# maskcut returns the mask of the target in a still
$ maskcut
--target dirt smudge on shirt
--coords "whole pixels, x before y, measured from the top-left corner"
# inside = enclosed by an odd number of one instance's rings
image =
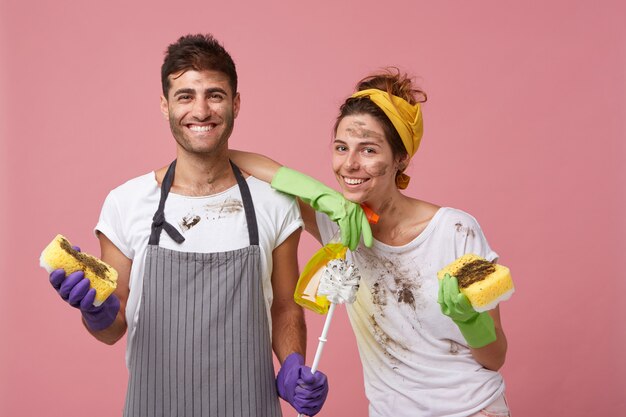
[[[415,299],[413,294],[409,287],[405,286],[403,286],[398,289],[397,294],[398,298],[398,302],[404,303],[410,305],[414,310],[415,306]]]
[[[465,234],[466,235],[470,237],[475,237],[476,235],[474,229],[468,226],[463,225],[463,223],[459,222],[458,221],[455,225],[455,229],[457,233]]]
[[[381,346],[381,349],[385,356],[389,359],[392,366],[392,369],[397,370],[401,362],[400,356],[402,350],[409,350],[407,346],[400,341],[393,338],[386,333],[382,325],[377,320],[375,314],[371,314],[369,319],[372,330],[372,334],[377,343]],[[379,317],[384,320],[384,316]]]
[[[179,223],[181,228],[183,231],[187,231],[196,225],[201,221],[201,217],[197,215],[188,215],[183,217]]]
[[[458,354],[460,351],[460,345],[456,342],[452,340],[449,340],[450,344],[449,353],[453,355],[458,355]]]
[[[388,335],[384,332],[378,323],[373,313],[370,317],[370,322],[372,326],[373,330],[373,334],[377,342],[383,347],[387,348],[390,339]]]
[[[241,200],[237,200],[230,198],[228,198],[223,201],[218,203],[205,204],[204,208],[207,213],[207,218],[210,220],[215,220],[230,216],[235,214],[243,210],[243,204]]]
[[[373,304],[377,306],[382,313],[385,307],[389,302],[389,298],[393,299],[397,302],[407,306],[415,311],[417,306],[416,299],[420,285],[420,279],[419,270],[402,264],[399,259],[374,257],[368,256],[364,258],[363,267],[365,271],[369,271],[371,275],[376,277],[374,282],[370,284],[370,290]]]
[[[384,287],[379,280],[373,284],[371,293],[372,295],[372,301],[375,305],[382,306],[386,305],[387,301],[386,296],[386,291]]]

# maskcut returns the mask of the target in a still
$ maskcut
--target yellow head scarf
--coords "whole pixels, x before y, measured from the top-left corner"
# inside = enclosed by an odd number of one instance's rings
[[[354,93],[351,97],[356,98],[363,97],[367,97],[375,103],[385,113],[392,123],[399,135],[410,158],[415,154],[419,146],[423,133],[423,123],[420,105],[419,103],[412,105],[402,98],[378,89],[367,89]],[[408,185],[410,177],[402,172],[396,179],[397,187],[404,190]]]

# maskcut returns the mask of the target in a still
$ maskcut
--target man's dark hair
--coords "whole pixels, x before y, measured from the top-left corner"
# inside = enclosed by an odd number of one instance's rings
[[[235,65],[230,55],[219,42],[210,34],[190,34],[181,37],[174,43],[168,46],[161,70],[161,77],[163,93],[167,99],[170,86],[169,75],[190,70],[200,71],[207,70],[220,72],[224,74],[229,78],[229,82],[233,95],[237,93],[237,75]]]

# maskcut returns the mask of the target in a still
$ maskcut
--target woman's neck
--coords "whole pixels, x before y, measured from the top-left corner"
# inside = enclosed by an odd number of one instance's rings
[[[379,215],[379,219],[378,223],[371,226],[374,237],[378,240],[386,244],[393,246],[399,246],[407,244],[416,238],[427,226],[439,207],[429,203],[406,196],[396,190],[397,195],[392,195],[375,203],[367,202],[366,204]]]

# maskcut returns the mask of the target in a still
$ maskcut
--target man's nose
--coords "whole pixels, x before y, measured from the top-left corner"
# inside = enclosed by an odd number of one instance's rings
[[[211,113],[211,109],[209,105],[206,100],[200,100],[195,100],[194,104],[192,114],[197,120],[201,121],[207,119]]]

